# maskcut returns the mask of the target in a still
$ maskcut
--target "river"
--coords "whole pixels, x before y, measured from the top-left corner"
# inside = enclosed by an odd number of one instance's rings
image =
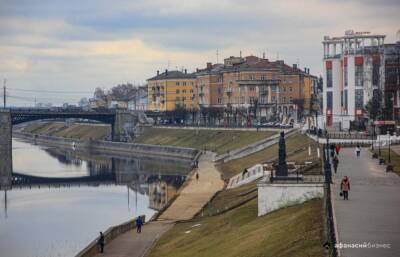
[[[142,158],[125,158],[97,153],[77,153],[72,150],[33,144],[28,142],[13,139],[13,189],[6,192],[1,191],[0,206],[2,213],[0,217],[0,256],[9,257],[19,257],[74,256],[97,236],[100,231],[105,231],[108,227],[125,222],[139,215],[146,215],[147,220],[164,206],[173,196],[185,180],[185,176],[189,171],[189,163],[176,160],[162,160],[150,157]]]

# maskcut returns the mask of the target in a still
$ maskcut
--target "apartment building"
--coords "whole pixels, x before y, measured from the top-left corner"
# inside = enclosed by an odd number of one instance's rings
[[[364,106],[372,97],[376,90],[383,90],[384,84],[384,43],[385,35],[375,34],[368,32],[355,32],[351,30],[345,32],[345,36],[333,37],[325,36],[322,42],[324,50],[323,69],[323,78],[325,82],[323,89],[323,107],[324,121],[327,126],[333,126],[346,129],[350,127],[350,122],[356,121],[361,122],[364,116]]]
[[[183,72],[179,71],[171,71],[165,70],[165,72],[161,73],[157,70],[157,75],[149,79],[148,80],[148,104],[147,108],[149,111],[160,112],[173,111],[178,109],[190,111],[197,109],[198,105],[195,90],[196,76],[192,73],[187,73],[187,69]]]

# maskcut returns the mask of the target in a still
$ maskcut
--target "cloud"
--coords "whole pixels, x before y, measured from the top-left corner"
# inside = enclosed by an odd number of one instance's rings
[[[230,55],[238,55],[240,50],[245,54],[254,54],[260,56],[264,51],[269,59],[284,58],[286,63],[300,63],[300,67],[309,66],[312,72],[317,75],[321,72],[322,47],[321,42],[324,35],[341,35],[346,29],[350,29],[387,34],[386,42],[394,42],[396,31],[400,28],[398,24],[398,16],[400,5],[398,1],[357,0],[347,1],[310,0],[306,1],[292,0],[267,1],[263,0],[240,1],[236,0],[151,0],[141,0],[129,1],[116,0],[111,3],[105,0],[70,1],[52,0],[2,0],[0,4],[0,73],[7,78],[10,87],[15,86],[36,89],[72,89],[89,91],[98,86],[110,87],[118,83],[129,81],[144,82],[158,70],[186,66],[190,71],[204,66],[207,61],[217,62],[216,50],[219,50],[219,61]]]

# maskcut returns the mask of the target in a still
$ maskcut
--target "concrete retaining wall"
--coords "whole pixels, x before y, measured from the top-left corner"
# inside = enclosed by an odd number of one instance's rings
[[[264,181],[257,184],[258,188],[258,216],[262,216],[271,212],[278,209],[289,206],[302,203],[308,200],[316,198],[322,198],[324,195],[324,184],[322,183],[271,183]]]
[[[105,141],[98,141],[88,140],[88,141],[70,138],[57,137],[44,135],[37,135],[29,133],[18,132],[14,132],[13,135],[18,138],[33,140],[49,144],[59,145],[75,149],[81,151],[94,150],[138,155],[147,155],[158,156],[191,160],[195,158],[199,151],[195,149],[188,148],[164,146],[140,144],[128,143]]]
[[[111,227],[104,232],[105,244],[106,245],[110,243],[113,239],[122,234],[126,232],[135,228],[136,228],[136,219],[134,219],[116,226]],[[88,257],[95,256],[98,252],[99,254],[99,249],[97,244],[98,238],[94,240],[86,247],[80,252],[75,256],[78,257]],[[144,215],[140,218],[144,221],[145,221],[145,217]]]

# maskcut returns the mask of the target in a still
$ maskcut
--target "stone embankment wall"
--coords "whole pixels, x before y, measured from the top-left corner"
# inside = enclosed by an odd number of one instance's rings
[[[19,138],[33,140],[37,142],[41,142],[46,144],[62,146],[72,148],[81,151],[105,151],[125,154],[144,155],[160,156],[166,158],[175,158],[191,160],[195,159],[198,155],[198,150],[190,148],[176,147],[152,145],[127,143],[106,141],[81,140],[77,139],[32,134],[20,132],[13,132],[13,136]]]

